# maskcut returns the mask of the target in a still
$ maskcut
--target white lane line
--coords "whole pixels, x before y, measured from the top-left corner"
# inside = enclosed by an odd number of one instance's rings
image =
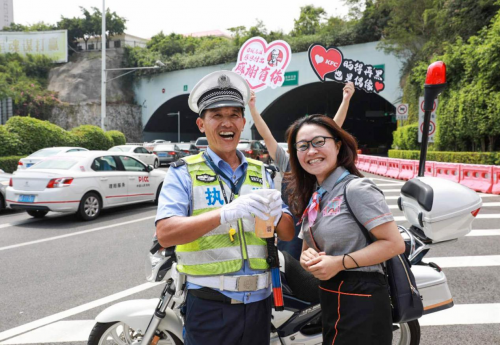
[[[386,192],[399,192],[402,190],[400,189],[381,189],[381,191],[385,193]]]
[[[473,230],[468,234],[466,236],[474,237],[477,236],[500,236],[500,229],[476,229],[478,230]]]
[[[393,180],[378,178],[368,178],[373,181],[376,180],[398,184],[400,183],[404,184],[405,182],[400,181],[402,180]]]
[[[470,267],[481,267],[496,266],[500,266],[500,255],[491,255],[487,256],[469,256],[447,257],[425,257],[424,262],[434,262],[442,268],[447,268]]]
[[[463,304],[455,305],[451,308],[434,313],[426,315],[419,319],[420,326],[433,326],[454,325],[463,324],[461,325],[484,324],[496,324],[500,323],[500,303],[486,303],[482,304]]]
[[[67,310],[17,327],[5,331],[0,333],[0,341],[28,332],[32,330],[61,320],[86,311],[131,295],[154,287],[163,283],[146,283],[120,292],[79,306]]]
[[[377,187],[395,187],[404,185],[404,183],[394,183],[384,184],[380,184],[376,183]]]
[[[24,220],[10,223],[2,224],[0,225],[0,229],[9,227],[13,226],[24,225],[24,224],[28,224],[39,221],[41,219],[27,219],[29,220]]]
[[[388,200],[396,200],[400,197],[398,196],[385,196],[385,199]]]
[[[17,248],[30,245],[51,241],[69,237],[80,235],[93,232],[121,226],[146,220],[155,218],[155,216],[146,217],[130,221],[114,224],[97,228],[86,230],[68,234],[37,240],[8,246],[0,247],[0,251]]]
[[[8,344],[40,344],[47,343],[70,342],[87,342],[90,332],[95,324],[95,320],[72,320],[70,321],[60,321],[37,329],[31,332],[23,334],[0,343],[1,345]]]

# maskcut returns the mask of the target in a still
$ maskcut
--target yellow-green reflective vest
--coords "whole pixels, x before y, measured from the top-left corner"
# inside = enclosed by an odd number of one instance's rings
[[[266,241],[256,236],[254,230],[255,223],[253,219],[242,218],[229,224],[223,224],[212,230],[196,240],[187,244],[177,245],[176,252],[178,263],[177,268],[180,272],[190,275],[202,276],[221,275],[239,271],[243,266],[244,260],[248,259],[251,268],[257,270],[265,270],[269,268],[266,260],[267,254]],[[206,163],[202,152],[200,154],[183,158],[186,163],[192,182],[192,197],[193,201],[192,214],[194,216],[222,207],[225,202],[217,176]],[[249,194],[253,189],[262,189],[262,162],[247,158],[248,164],[245,180],[240,190],[239,195]],[[228,198],[232,195],[230,187],[221,179]],[[237,230],[232,242],[229,233],[231,228]]]

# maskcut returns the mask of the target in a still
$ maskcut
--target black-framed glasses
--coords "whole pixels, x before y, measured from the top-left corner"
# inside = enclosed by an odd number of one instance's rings
[[[332,139],[337,142],[337,138],[333,137],[319,136],[315,136],[312,140],[308,141],[305,140],[301,141],[295,143],[294,146],[297,151],[305,151],[309,149],[309,145],[311,144],[312,146],[316,148],[324,146],[326,142],[326,139]]]

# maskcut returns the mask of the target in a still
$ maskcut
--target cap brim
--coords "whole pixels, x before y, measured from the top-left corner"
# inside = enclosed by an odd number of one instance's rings
[[[216,102],[205,107],[204,110],[209,109],[219,108],[226,107],[233,107],[244,108],[245,106],[241,103],[233,101],[219,101],[221,102]]]

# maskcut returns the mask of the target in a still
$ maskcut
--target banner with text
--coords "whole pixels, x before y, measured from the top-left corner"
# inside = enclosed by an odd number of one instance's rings
[[[274,41],[268,44],[265,39],[257,36],[246,41],[242,46],[238,54],[238,59],[236,65],[232,71],[241,75],[248,83],[251,89],[257,92],[270,87],[274,89],[281,86],[285,80],[285,72],[291,60],[291,49],[287,42],[280,40]]]
[[[58,30],[56,31],[30,32],[8,32],[0,31],[0,54],[13,53],[17,53],[21,55],[34,54],[41,54],[50,58],[55,62],[60,63],[68,61],[67,30]]]

